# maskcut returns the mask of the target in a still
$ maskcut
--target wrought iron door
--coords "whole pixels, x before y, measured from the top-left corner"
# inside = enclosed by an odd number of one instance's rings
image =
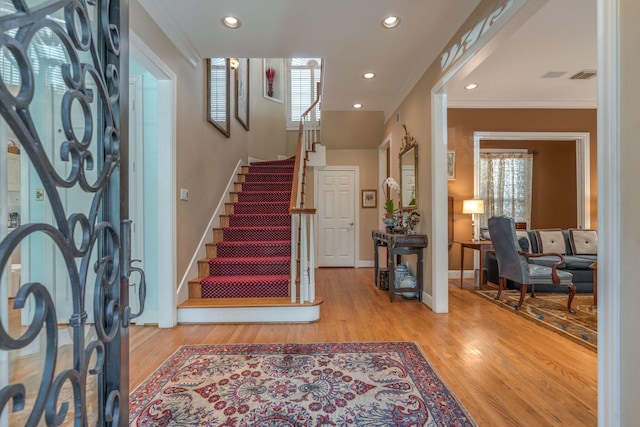
[[[21,202],[22,223],[13,222],[12,232],[0,234],[0,270],[12,280],[14,265],[21,265],[19,289],[8,312],[6,301],[2,300],[3,323],[0,327],[0,425],[128,425],[128,324],[132,316],[128,307],[128,292],[130,268],[127,173],[128,93],[128,0],[0,0],[0,138],[3,151],[6,138],[14,141],[21,169],[19,196],[8,190],[4,197],[11,203]],[[22,264],[13,263],[17,256]]]

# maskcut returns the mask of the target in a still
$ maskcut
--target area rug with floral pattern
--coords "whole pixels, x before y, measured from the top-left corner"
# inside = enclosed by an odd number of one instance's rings
[[[182,346],[129,395],[130,426],[330,426],[476,426],[475,422],[431,366],[417,345],[410,342],[369,342],[363,343],[253,344]]]
[[[544,327],[560,334],[592,350],[597,352],[597,307],[593,305],[593,295],[576,294],[571,306],[576,312],[575,314],[569,313],[567,309],[568,294],[563,294],[536,293],[536,298],[531,298],[528,293],[520,310],[516,311],[515,308],[519,300],[520,290],[503,290],[499,301],[494,299],[498,290],[475,290],[476,294],[489,300]]]

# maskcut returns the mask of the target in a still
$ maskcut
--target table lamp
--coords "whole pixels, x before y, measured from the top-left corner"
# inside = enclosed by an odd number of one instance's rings
[[[477,241],[476,235],[475,222],[475,214],[484,214],[484,200],[480,199],[470,199],[468,200],[463,200],[463,205],[462,214],[472,214],[472,223],[471,221],[472,229],[472,241]]]

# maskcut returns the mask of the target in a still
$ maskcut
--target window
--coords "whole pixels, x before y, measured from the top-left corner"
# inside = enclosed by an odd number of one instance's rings
[[[499,152],[484,150],[480,154],[480,198],[485,201],[485,214],[481,216],[480,227],[487,227],[487,218],[503,215],[513,218],[517,222],[525,222],[531,225],[531,203],[533,155],[525,152]]]
[[[310,106],[315,100],[317,93],[317,83],[321,81],[321,70],[322,58],[292,58],[287,61],[288,84],[287,101],[287,125],[288,129],[298,129],[300,117]],[[318,104],[311,114],[311,122],[320,122],[320,107]]]
[[[42,28],[33,36],[33,42],[29,44],[27,56],[31,64],[31,68],[33,73],[38,75],[43,74],[45,77],[46,84],[58,93],[63,93],[68,89],[62,77],[62,65],[71,63],[70,62],[67,52],[60,39],[48,28]],[[18,64],[13,54],[9,52],[6,47],[0,50],[0,70],[3,80],[6,85],[19,87],[22,83]],[[7,34],[15,38],[16,29],[9,30]]]

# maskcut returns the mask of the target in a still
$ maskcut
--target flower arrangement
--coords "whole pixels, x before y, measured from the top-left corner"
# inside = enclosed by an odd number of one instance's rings
[[[383,194],[385,194],[385,208],[387,216],[392,216],[396,209],[394,203],[391,193],[392,190],[399,194],[400,189],[399,185],[395,179],[391,177],[389,177],[384,180],[382,184]]]
[[[267,79],[268,85],[268,96],[272,97],[273,95],[273,86],[276,72],[274,68],[270,67],[266,69],[265,74]]]
[[[420,221],[420,214],[418,210],[413,210],[411,211],[410,211],[407,217],[407,225],[408,229],[413,230]]]

